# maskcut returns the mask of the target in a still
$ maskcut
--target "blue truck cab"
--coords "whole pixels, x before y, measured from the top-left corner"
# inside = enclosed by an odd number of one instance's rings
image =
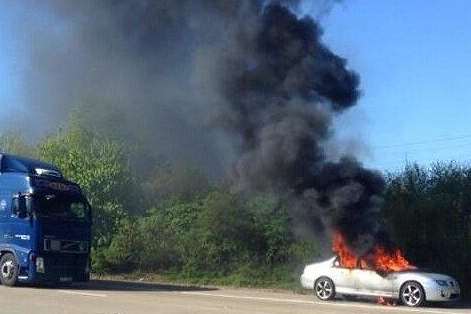
[[[78,185],[65,179],[58,167],[39,161],[6,154],[0,154],[0,280],[3,285],[13,286],[19,283],[67,282],[88,281],[90,276],[91,211],[91,207]]]

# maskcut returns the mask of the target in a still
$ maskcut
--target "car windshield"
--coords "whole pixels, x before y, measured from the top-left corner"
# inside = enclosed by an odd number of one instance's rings
[[[90,211],[89,206],[85,200],[80,197],[75,197],[61,196],[50,194],[52,195],[42,195],[37,198],[37,212],[39,217],[56,219],[63,220],[73,220],[86,221],[89,219],[89,215]]]

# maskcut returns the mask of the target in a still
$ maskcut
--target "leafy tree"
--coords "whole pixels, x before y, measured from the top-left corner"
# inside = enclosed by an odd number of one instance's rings
[[[256,242],[259,246],[258,250],[262,256],[260,256],[265,264],[270,265],[278,263],[285,262],[290,258],[289,253],[291,244],[294,240],[291,226],[291,222],[286,208],[282,206],[277,198],[270,195],[258,195],[248,200],[247,205],[253,215],[256,228],[257,240]]]
[[[200,266],[206,270],[217,269],[225,271],[229,269],[235,263],[241,263],[249,261],[253,252],[254,242],[253,244],[254,236],[253,220],[248,210],[242,204],[238,195],[228,192],[216,190],[210,193],[203,201],[202,211],[196,224],[198,233],[199,245],[202,250],[195,252],[199,258]]]
[[[109,247],[100,248],[100,255],[95,258],[95,269],[99,270],[100,272],[108,270],[119,271],[132,271],[136,266],[140,266],[141,252],[146,247],[146,243],[141,237],[144,233],[141,232],[139,220],[133,217],[128,217],[118,222],[117,230],[114,234]]]
[[[8,153],[13,154],[24,156],[34,157],[36,154],[35,147],[27,142],[24,137],[20,132],[14,131],[9,131],[0,135],[0,152]]]
[[[426,168],[415,165],[407,165],[403,171],[393,174],[389,174],[387,187],[385,195],[385,220],[389,227],[394,238],[405,251],[409,258],[420,266],[431,267],[457,276],[465,286],[469,286],[471,281],[471,254],[469,249],[471,245],[470,233],[471,229],[471,197],[469,192],[471,187],[471,167],[454,163],[436,163],[431,168]]]
[[[19,133],[11,132],[0,135],[0,148],[12,153],[36,157],[57,165],[68,179],[80,184],[93,208],[94,238],[92,250],[94,272],[143,270],[148,271],[172,271],[188,278],[209,277],[225,278],[224,283],[248,284],[268,280],[298,282],[296,268],[317,253],[316,242],[297,239],[287,208],[273,195],[246,196],[231,192],[226,183],[213,186],[205,174],[189,164],[161,162],[166,159],[144,157],[146,165],[138,165],[142,161],[141,150],[125,141],[112,129],[105,125],[94,127],[90,126],[90,112],[76,111],[72,116],[67,126],[40,140],[37,145],[29,145]]]
[[[164,202],[171,199],[190,200],[209,192],[210,188],[210,183],[208,177],[200,170],[187,164],[183,164],[179,163],[175,164],[166,163],[162,163],[155,169],[151,178],[151,179],[146,182],[146,189],[153,198],[149,203],[153,205],[158,205],[159,202]]]
[[[93,208],[95,246],[109,245],[112,237],[118,231],[117,227],[122,219],[127,216],[127,210],[131,204],[132,195],[130,188],[134,182],[128,168],[126,151],[120,142],[103,137],[84,128],[73,120],[68,128],[46,138],[40,143],[38,149],[40,158],[56,165],[63,171],[66,177],[79,184],[86,193]]]

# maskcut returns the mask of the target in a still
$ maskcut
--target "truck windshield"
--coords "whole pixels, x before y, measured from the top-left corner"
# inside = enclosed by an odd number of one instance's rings
[[[74,220],[85,221],[89,220],[89,216],[90,212],[89,206],[86,201],[81,198],[73,198],[64,196],[50,195],[45,195],[37,197],[37,213],[40,217],[56,219],[63,220]]]

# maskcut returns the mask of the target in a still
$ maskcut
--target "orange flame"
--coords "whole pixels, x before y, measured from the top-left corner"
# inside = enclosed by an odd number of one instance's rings
[[[352,252],[349,247],[348,247],[344,238],[342,234],[338,232],[335,232],[333,237],[333,241],[332,248],[333,250],[339,257],[340,266],[352,269],[357,267],[358,263],[357,264],[358,259]]]
[[[373,268],[380,271],[387,272],[393,272],[406,270],[414,268],[406,259],[402,254],[402,253],[398,248],[392,252],[387,252],[385,248],[377,246],[373,251],[373,255],[372,259],[374,264],[373,263]]]
[[[386,248],[379,246],[375,246],[370,253],[358,258],[349,247],[346,242],[343,235],[339,232],[334,232],[332,248],[334,253],[338,255],[340,259],[340,266],[351,269],[360,267],[363,269],[372,269],[376,271],[386,273],[414,269],[415,267],[410,264],[399,249],[391,251],[386,250]]]
[[[395,300],[387,298],[382,297],[378,297],[377,302],[378,304],[388,306],[396,306],[397,304],[397,302]]]

